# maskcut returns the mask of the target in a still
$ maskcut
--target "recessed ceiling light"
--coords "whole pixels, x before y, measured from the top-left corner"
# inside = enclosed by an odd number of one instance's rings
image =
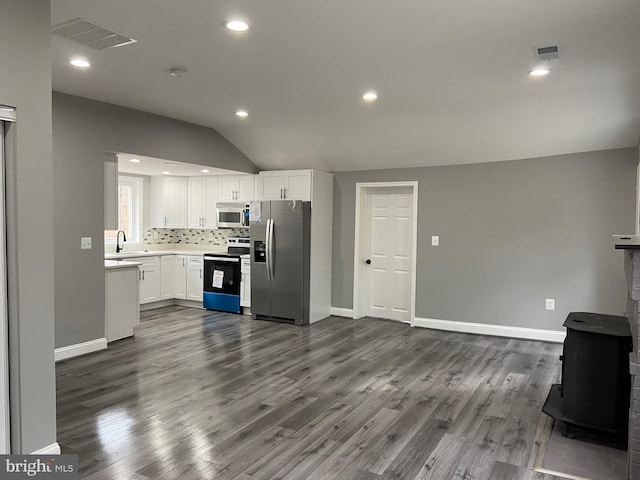
[[[181,78],[185,76],[186,74],[186,70],[182,68],[180,68],[174,67],[169,70],[169,74],[174,77]]]
[[[200,172],[203,173],[210,173],[210,170],[206,169],[201,169]]]
[[[550,73],[550,69],[546,68],[537,68],[532,70],[528,73],[532,76],[544,76]]]
[[[362,99],[367,102],[371,102],[375,101],[378,97],[377,93],[374,91],[368,91],[363,94]]]
[[[180,166],[180,164],[175,162],[161,162],[161,165],[168,166]]]
[[[162,171],[161,173],[165,175],[170,175],[170,172],[168,171]]]
[[[239,117],[244,118],[248,117],[249,113],[247,111],[241,110],[239,110],[234,113]]]
[[[129,162],[136,163],[141,163],[141,160],[140,160],[136,158],[133,158],[129,160]]]
[[[70,64],[76,67],[81,68],[86,68],[90,67],[90,63],[89,62],[86,58],[77,57],[70,60]]]
[[[249,29],[249,25],[245,21],[239,20],[231,20],[224,22],[224,26],[228,29],[234,31],[243,32],[241,31],[246,31]]]

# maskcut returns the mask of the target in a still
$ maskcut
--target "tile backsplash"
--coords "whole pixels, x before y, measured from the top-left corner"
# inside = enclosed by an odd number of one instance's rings
[[[180,229],[158,228],[148,228],[143,230],[143,244],[187,244],[210,245],[225,245],[228,237],[235,236],[249,236],[249,229],[220,229],[216,230],[206,229]]]

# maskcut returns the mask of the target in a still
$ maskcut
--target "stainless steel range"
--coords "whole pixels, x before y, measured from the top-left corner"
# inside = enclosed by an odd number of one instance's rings
[[[227,241],[227,253],[205,253],[204,258],[204,266],[203,303],[205,309],[236,313],[241,313],[240,298],[241,264],[240,257],[250,252],[250,237],[229,237]]]

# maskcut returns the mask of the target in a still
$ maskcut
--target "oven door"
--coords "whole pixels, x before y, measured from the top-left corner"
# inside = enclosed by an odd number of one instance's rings
[[[240,295],[240,259],[236,257],[222,257],[204,256],[204,283],[203,288],[204,292],[222,293],[232,295]]]
[[[215,256],[205,255],[204,260],[203,291],[203,298],[204,308],[211,310],[215,310],[236,313],[241,313],[240,300],[240,291],[241,267],[240,258],[236,257]]]

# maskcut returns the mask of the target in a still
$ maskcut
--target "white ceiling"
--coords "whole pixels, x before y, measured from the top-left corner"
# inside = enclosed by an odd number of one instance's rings
[[[183,176],[197,176],[224,175],[237,174],[238,172],[206,166],[190,164],[164,159],[125,153],[118,153],[118,173],[124,173],[142,175],[160,175]],[[136,159],[140,162],[132,163],[131,159]],[[201,170],[208,170],[204,172]]]
[[[52,36],[52,76],[55,90],[181,119],[215,128],[262,169],[315,168],[331,171],[467,163],[525,158],[636,145],[640,131],[640,2],[636,0],[332,0],[314,1],[288,0],[182,0],[52,0],[52,26],[79,17],[137,39],[138,44],[98,51]],[[535,65],[532,47],[560,44],[562,57],[553,61],[551,75],[534,79],[526,73]],[[252,26],[248,32],[234,34],[221,25],[232,16],[244,16]],[[89,57],[93,67],[83,72],[68,65],[68,58],[79,53]],[[365,105],[360,97],[368,88],[379,91],[379,101]],[[167,71],[176,66],[187,69],[185,78],[172,78]],[[240,120],[233,113],[240,108],[250,111],[250,117]]]

